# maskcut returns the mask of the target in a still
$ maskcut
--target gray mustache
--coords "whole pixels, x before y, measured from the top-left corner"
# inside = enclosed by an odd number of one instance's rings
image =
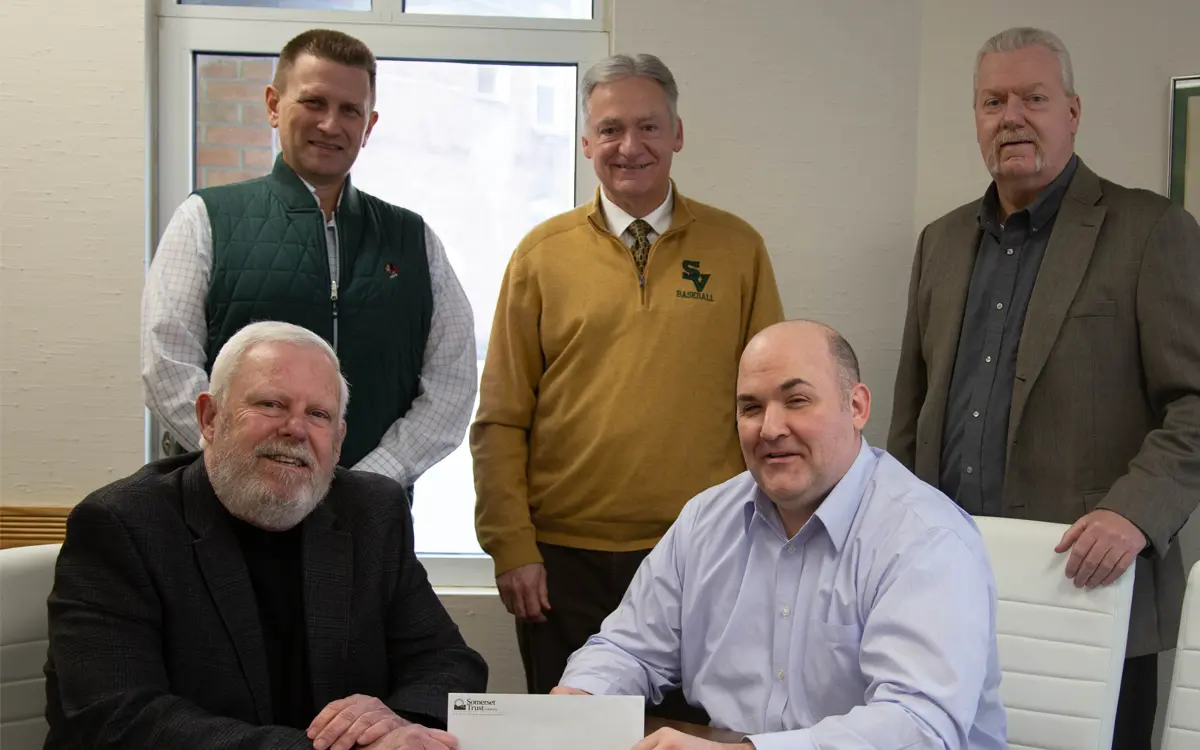
[[[314,465],[315,459],[311,452],[302,446],[280,442],[272,442],[260,445],[255,448],[254,455],[257,457],[275,455],[287,457],[303,462],[308,466]]]

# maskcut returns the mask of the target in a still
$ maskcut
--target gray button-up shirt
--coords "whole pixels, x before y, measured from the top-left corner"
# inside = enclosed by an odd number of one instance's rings
[[[997,189],[993,182],[981,203],[978,218],[982,233],[970,283],[945,416],[939,488],[971,514],[1001,515],[1006,457],[1007,434],[1020,335],[1032,292],[1056,217],[1069,184],[1077,168],[1078,158],[1073,156],[1062,172],[1028,207],[1012,214],[1001,224]]]

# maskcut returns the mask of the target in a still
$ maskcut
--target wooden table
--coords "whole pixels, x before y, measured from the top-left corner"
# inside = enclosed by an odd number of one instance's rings
[[[661,728],[671,728],[686,734],[716,742],[736,744],[742,742],[743,733],[725,729],[657,718],[648,716],[645,720],[645,732],[646,736]]]

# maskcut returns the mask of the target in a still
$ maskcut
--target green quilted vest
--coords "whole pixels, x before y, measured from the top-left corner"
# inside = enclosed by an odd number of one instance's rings
[[[213,258],[210,285],[206,300],[208,372],[221,346],[241,327],[260,320],[283,321],[306,327],[335,345],[351,394],[346,419],[348,428],[339,463],[350,468],[375,448],[393,422],[406,414],[416,396],[434,306],[421,216],[354,189],[348,178],[335,214],[339,243],[340,282],[335,300],[329,268],[324,218],[312,193],[280,156],[268,177],[197,191],[207,208],[212,230]]]

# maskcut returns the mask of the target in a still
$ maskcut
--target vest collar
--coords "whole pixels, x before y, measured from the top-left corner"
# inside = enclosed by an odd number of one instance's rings
[[[276,158],[272,171],[268,177],[268,181],[276,195],[284,202],[290,212],[318,212],[320,209],[307,185],[284,160],[281,152]],[[338,211],[343,217],[348,213],[356,216],[361,213],[361,198],[359,192],[352,184],[351,179],[348,175],[339,200]]]

